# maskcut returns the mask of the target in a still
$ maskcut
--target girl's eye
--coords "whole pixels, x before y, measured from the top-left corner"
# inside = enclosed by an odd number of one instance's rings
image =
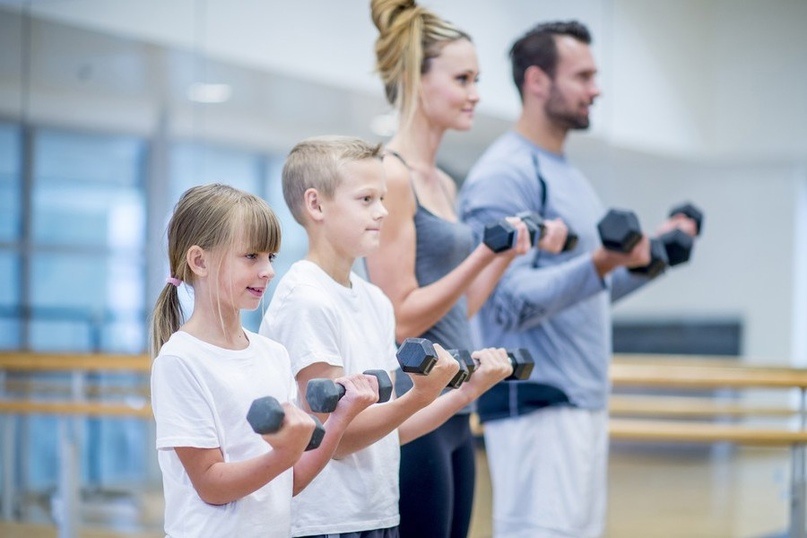
[[[270,253],[268,257],[268,258],[270,262],[274,262],[277,256],[277,253]]]
[[[249,253],[245,256],[249,259],[255,259],[257,258],[257,254],[253,253]]]

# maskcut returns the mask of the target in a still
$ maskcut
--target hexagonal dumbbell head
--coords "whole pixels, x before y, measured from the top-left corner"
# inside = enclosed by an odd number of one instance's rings
[[[669,265],[673,266],[685,263],[690,259],[691,254],[694,244],[693,238],[688,234],[678,229],[676,229],[661,235],[658,239],[663,243],[667,256]]]
[[[255,432],[259,434],[270,434],[279,431],[285,415],[285,413],[277,399],[271,396],[266,396],[254,400],[251,405],[247,415],[247,421]]]
[[[310,440],[304,451],[307,451],[318,448],[320,445],[325,435],[326,431],[321,421],[314,415],[310,415],[315,423],[315,428],[313,432]]]
[[[663,241],[658,238],[650,239],[650,252],[651,260],[649,264],[643,267],[632,268],[628,271],[635,274],[641,274],[653,278],[664,272],[668,265],[668,259],[666,250]]]
[[[460,355],[460,350],[454,349],[445,350],[458,362],[460,367],[457,373],[447,385],[450,388],[457,388],[468,379],[469,375],[467,364],[464,359]]]
[[[423,338],[407,338],[401,345],[396,353],[396,356],[403,371],[409,373],[414,373],[422,375],[428,375],[437,361],[437,354],[432,343],[428,340]]]
[[[463,349],[458,350],[451,350],[457,352],[457,356],[464,362],[468,371],[468,377],[470,377],[477,368],[478,366],[476,362],[471,355],[470,351]]]
[[[694,220],[696,224],[696,235],[700,235],[701,233],[704,215],[702,211],[692,204],[688,202],[674,207],[670,210],[669,216],[671,217],[677,214],[682,214]]]
[[[611,209],[606,215],[598,224],[598,229],[603,246],[609,250],[625,253],[630,252],[637,243],[641,240],[642,234],[638,219],[635,214],[631,211],[616,209]]]
[[[508,349],[507,354],[511,361],[513,368],[513,373],[504,380],[524,380],[529,378],[533,370],[535,364],[531,355],[527,349],[521,348],[515,349]]]
[[[495,253],[501,252],[514,247],[517,236],[516,228],[504,219],[496,223],[486,225],[484,230],[483,243]]]
[[[562,252],[566,252],[571,251],[575,249],[577,245],[580,237],[569,228],[568,231],[566,240],[562,249]]]

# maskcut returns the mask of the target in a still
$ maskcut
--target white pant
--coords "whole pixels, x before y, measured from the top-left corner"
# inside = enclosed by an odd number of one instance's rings
[[[519,538],[598,537],[604,533],[606,510],[608,443],[608,416],[605,410],[594,411],[567,407],[549,407],[523,416],[486,422],[484,426],[485,444],[490,470],[493,493],[493,529],[495,538]]]

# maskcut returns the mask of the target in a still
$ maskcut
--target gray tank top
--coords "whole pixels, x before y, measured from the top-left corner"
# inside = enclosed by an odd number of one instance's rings
[[[452,222],[435,215],[420,204],[413,186],[413,192],[416,202],[416,211],[414,218],[416,233],[416,251],[415,270],[417,282],[421,286],[426,286],[442,278],[467,258],[475,247],[475,238],[470,227],[460,222]],[[440,345],[447,349],[472,349],[470,326],[467,316],[467,299],[463,295],[445,316],[420,336]],[[408,375],[400,371],[396,375],[396,393],[400,395],[412,388],[412,382]],[[392,155],[408,166],[402,157],[394,152],[386,150]]]

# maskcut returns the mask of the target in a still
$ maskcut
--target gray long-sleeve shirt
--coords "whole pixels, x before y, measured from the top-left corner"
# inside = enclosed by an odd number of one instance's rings
[[[605,409],[609,387],[608,370],[611,354],[611,302],[638,288],[649,280],[620,268],[604,279],[598,277],[590,253],[600,245],[597,224],[606,211],[587,179],[563,157],[545,151],[514,132],[508,132],[495,141],[473,167],[460,192],[459,214],[480,236],[485,224],[522,211],[536,211],[548,219],[560,217],[580,236],[576,250],[556,255],[534,250],[514,261],[480,312],[476,321],[479,335],[484,346],[524,347],[530,350],[537,364],[529,381],[501,384],[479,399],[479,411],[483,421],[521,414],[548,405],[571,405],[591,409]]]

